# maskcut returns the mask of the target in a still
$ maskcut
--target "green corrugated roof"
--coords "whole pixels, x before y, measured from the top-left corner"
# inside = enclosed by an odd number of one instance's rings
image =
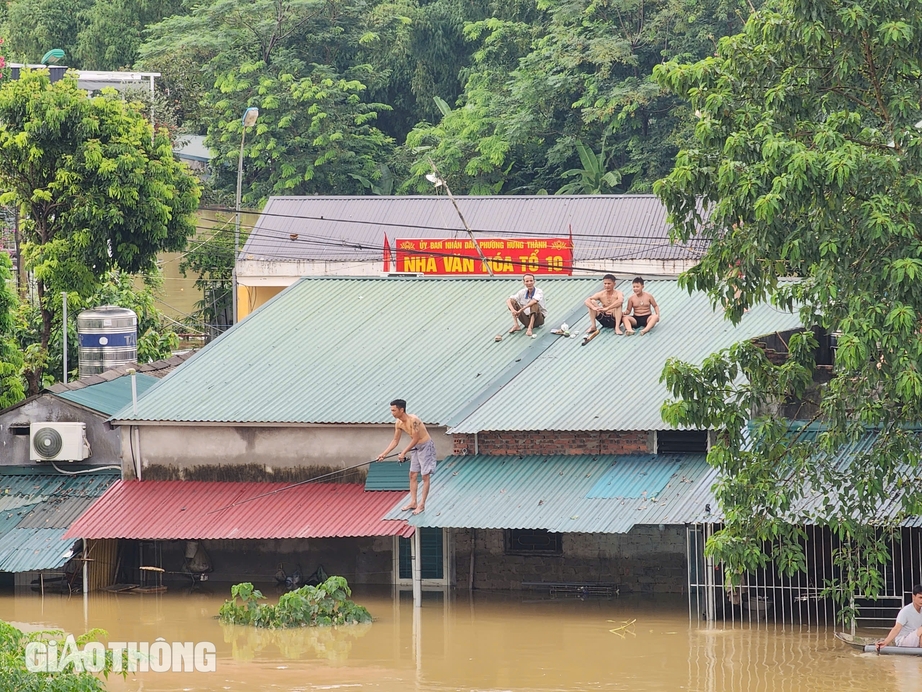
[[[661,406],[671,396],[660,378],[667,360],[674,357],[698,365],[710,354],[738,342],[779,331],[791,330],[801,326],[797,315],[763,304],[754,307],[745,314],[740,324],[734,326],[712,307],[704,293],[689,294],[674,281],[647,281],[646,288],[662,308],[664,318],[648,335],[617,336],[609,328],[584,347],[579,339],[559,339],[528,365],[488,386],[475,401],[463,406],[448,418],[449,433],[471,433],[486,430],[650,430],[667,428],[661,417]],[[588,329],[588,316],[583,316],[572,328],[582,333]],[[631,290],[629,284],[621,283],[618,287],[628,296]]]
[[[114,416],[118,420],[390,424],[389,402],[396,397],[408,400],[410,410],[428,423],[442,424],[451,412],[473,397],[502,371],[553,343],[550,327],[561,322],[601,284],[598,278],[538,279],[546,294],[550,322],[533,341],[520,332],[495,343],[495,334],[504,334],[512,322],[504,305],[506,298],[521,287],[521,279],[367,278],[308,277],[300,280],[222,335],[147,392],[139,399],[137,416],[127,407]]]
[[[369,466],[365,486],[365,491],[405,490],[409,490],[409,467],[408,463],[388,462],[377,462]]]
[[[77,475],[66,475],[46,467],[0,467],[0,572],[16,572],[58,568],[69,559],[68,551],[73,542],[60,539],[74,520],[119,477],[118,471],[106,470]],[[84,470],[89,467],[71,465],[68,470]]]
[[[439,464],[434,475],[425,511],[415,516],[399,510],[406,500],[399,502],[384,519],[406,518],[413,526],[441,528],[538,529],[564,533],[627,533],[636,524],[685,524],[704,512],[704,502],[712,501],[711,495],[705,491],[713,484],[716,471],[707,465],[705,454],[671,455],[576,456],[466,456],[449,457]],[[600,481],[604,484],[604,497],[597,492]]]
[[[54,394],[59,397],[107,415],[112,415],[132,402],[131,376],[123,376],[112,380],[91,385],[74,390]],[[158,382],[157,378],[140,373],[136,375],[138,397]]]

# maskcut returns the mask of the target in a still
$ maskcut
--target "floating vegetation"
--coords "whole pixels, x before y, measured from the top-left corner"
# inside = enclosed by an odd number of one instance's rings
[[[333,576],[317,586],[304,586],[281,596],[277,605],[259,603],[266,597],[250,583],[235,584],[231,589],[231,600],[225,601],[219,611],[219,618],[223,623],[269,628],[284,628],[354,624],[371,622],[372,618],[367,609],[350,600],[351,590],[343,577]]]

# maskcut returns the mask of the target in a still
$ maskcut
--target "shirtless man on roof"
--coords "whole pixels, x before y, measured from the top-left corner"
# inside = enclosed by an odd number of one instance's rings
[[[398,461],[403,462],[408,454],[412,453],[409,476],[410,492],[410,502],[400,509],[404,511],[413,510],[414,516],[424,511],[430,487],[430,478],[436,469],[436,452],[434,443],[428,433],[425,425],[418,416],[406,413],[406,401],[402,399],[395,399],[390,404],[391,415],[396,419],[394,438],[388,447],[377,457],[377,461],[381,461],[395,448],[399,445],[402,434],[406,433],[410,438],[409,445],[398,454]],[[423,479],[423,486],[419,502],[417,502],[418,477],[421,472]]]
[[[603,290],[590,296],[584,303],[588,308],[590,320],[590,328],[588,333],[591,334],[597,331],[596,318],[603,327],[614,328],[616,334],[621,335],[622,312],[624,300],[623,293],[615,289],[616,277],[612,274],[606,274],[603,278]]]
[[[633,334],[635,326],[641,328],[641,335],[647,334],[661,318],[661,311],[653,296],[644,290],[644,279],[638,276],[634,278],[632,285],[633,293],[628,299],[623,319],[624,326],[627,334]]]

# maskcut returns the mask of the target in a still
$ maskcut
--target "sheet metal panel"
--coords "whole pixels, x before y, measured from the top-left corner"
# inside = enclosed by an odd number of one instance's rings
[[[377,462],[368,466],[368,473],[364,487],[365,491],[400,490],[405,491],[409,490],[409,463],[401,464],[397,462]]]
[[[136,416],[129,405],[114,417],[119,420],[230,422],[376,424],[393,425],[388,403],[397,395],[407,400],[411,411],[427,422],[441,426],[451,412],[475,396],[491,380],[530,351],[538,351],[553,345],[557,338],[549,331],[601,285],[597,278],[541,279],[538,284],[546,292],[550,323],[532,340],[522,331],[495,343],[494,336],[506,333],[511,321],[504,301],[521,287],[521,278],[485,279],[398,279],[322,277],[302,279],[215,340],[140,397]]]
[[[385,521],[381,518],[404,493],[388,491],[365,493],[362,484],[306,484],[293,487],[283,483],[204,482],[195,481],[119,481],[74,522],[66,536],[93,539],[116,538],[151,540],[250,539],[319,538],[373,536],[411,536],[414,529],[403,520]]]
[[[269,198],[240,255],[245,259],[291,262],[309,260],[355,261],[381,259],[385,233],[392,243],[397,238],[449,238],[468,237],[452,202],[445,196],[347,197],[286,196]],[[455,196],[457,202],[476,237],[531,236],[563,237],[574,231],[574,260],[696,260],[706,248],[704,240],[676,245],[670,243],[666,209],[655,195],[617,195]]]
[[[708,297],[701,293],[690,294],[673,281],[648,281],[645,287],[662,308],[663,319],[648,335],[617,336],[609,328],[584,347],[575,339],[560,339],[549,346],[535,361],[496,391],[473,412],[457,411],[448,419],[449,433],[472,433],[481,431],[562,430],[574,431],[603,430],[655,430],[668,428],[661,418],[661,406],[672,397],[660,379],[667,360],[673,358],[697,364],[714,352],[756,337],[800,327],[799,316],[764,304],[754,306],[735,327],[712,307]],[[588,329],[589,321],[585,312],[571,328],[583,333]],[[630,282],[622,280],[617,287],[628,297],[631,292]],[[528,415],[522,415],[523,401],[528,403]]]
[[[619,456],[543,456],[509,457],[484,456],[450,457],[441,463],[433,479],[425,511],[415,517],[399,510],[406,495],[387,513],[387,518],[406,518],[413,526],[442,528],[537,529],[566,533],[627,533],[636,524],[685,524],[703,510],[687,499],[712,476],[703,455],[671,455],[661,459],[651,455],[648,466],[651,477],[661,477],[674,470],[656,498],[637,497],[587,498],[591,488],[615,468],[624,470],[622,488],[632,487],[637,467],[632,463],[619,463]],[[678,458],[681,466],[674,468]]]
[[[20,528],[16,527],[0,538],[0,572],[7,572],[11,573],[61,568],[74,554],[74,540],[62,540],[65,529]]]
[[[93,410],[108,415],[112,415],[132,402],[131,376],[123,376],[113,380],[91,385],[78,389],[54,393],[59,397]],[[138,373],[136,377],[137,396],[141,394],[158,382],[158,378]]]
[[[675,476],[680,469],[682,459],[675,457],[656,456],[652,455],[620,456],[593,486],[587,495],[588,499],[639,498],[651,499],[658,496]],[[669,458],[676,458],[670,463]],[[701,455],[703,461],[706,455]]]

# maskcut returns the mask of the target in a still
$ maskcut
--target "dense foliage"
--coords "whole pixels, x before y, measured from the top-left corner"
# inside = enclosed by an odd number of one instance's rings
[[[259,603],[265,596],[250,583],[243,583],[232,586],[231,592],[232,598],[222,605],[219,612],[219,619],[225,623],[271,628],[341,625],[366,623],[372,620],[368,610],[350,600],[351,590],[343,577],[333,576],[317,586],[307,585],[281,596],[277,605]]]
[[[27,634],[5,622],[0,621],[0,689],[21,692],[100,692],[106,690],[103,681],[93,674],[84,670],[74,671],[72,664],[59,672],[30,672],[26,665],[26,646],[29,642],[42,641],[59,641],[63,633],[59,631],[36,632]],[[76,639],[77,646],[81,647],[105,634],[102,630],[95,630]],[[102,673],[107,677],[113,669],[112,651],[107,651]],[[127,671],[127,665],[121,665],[120,670]]]
[[[772,295],[780,306],[798,309],[803,323],[837,335],[834,378],[819,388],[812,384],[816,341],[809,330],[790,337],[788,362],[775,366],[754,346],[743,345],[712,357],[700,368],[673,361],[664,375],[677,400],[664,408],[667,422],[717,429],[717,441],[708,458],[724,472],[718,491],[728,525],[709,545],[710,553],[739,571],[763,564],[767,557],[762,541],[774,542],[774,556],[788,572],[804,564],[796,523],[826,522],[843,543],[837,554],[846,593],[875,593],[883,584],[878,563],[889,559],[885,540],[890,522],[878,509],[899,491],[904,513],[920,514],[920,438],[910,429],[922,421],[922,132],[919,126],[922,97],[922,5],[905,0],[858,3],[835,0],[781,0],[750,18],[743,33],[720,41],[717,54],[694,64],[669,63],[655,71],[660,84],[687,98],[698,116],[694,141],[680,153],[674,171],[655,187],[673,215],[676,237],[686,240],[702,230],[711,241],[708,253],[682,280],[690,290],[705,290],[736,320],[744,319],[745,307]],[[793,432],[766,404],[804,401],[808,426]],[[837,450],[871,433],[875,433],[850,465],[838,463]],[[825,498],[805,516],[800,499],[822,487]],[[753,409],[767,414],[748,424]]]
[[[88,97],[70,77],[51,84],[45,71],[24,71],[19,80],[6,81],[0,88],[0,202],[19,209],[22,261],[35,280],[41,322],[37,352],[29,380],[31,393],[36,393],[54,326],[54,305],[64,290],[88,298],[101,288],[110,269],[134,274],[152,270],[157,252],[182,249],[194,229],[193,213],[198,204],[199,190],[196,180],[173,156],[170,142],[163,131],[155,132],[136,106],[111,95]]]
[[[160,116],[192,132],[206,133],[218,156],[216,184],[228,192],[234,189],[242,110],[255,105],[262,113],[246,144],[244,198],[253,205],[271,194],[330,194],[432,191],[425,179],[431,157],[457,193],[499,194],[649,191],[652,181],[668,172],[677,149],[689,136],[691,117],[686,103],[652,79],[652,67],[668,59],[700,59],[714,52],[718,38],[739,31],[755,3],[739,0],[656,0],[640,3],[630,0],[440,0],[204,0],[195,4],[178,0],[10,0],[2,26],[13,59],[35,62],[49,46],[64,48],[69,65],[86,69],[113,69],[131,65],[160,73],[159,87],[173,114]]]

